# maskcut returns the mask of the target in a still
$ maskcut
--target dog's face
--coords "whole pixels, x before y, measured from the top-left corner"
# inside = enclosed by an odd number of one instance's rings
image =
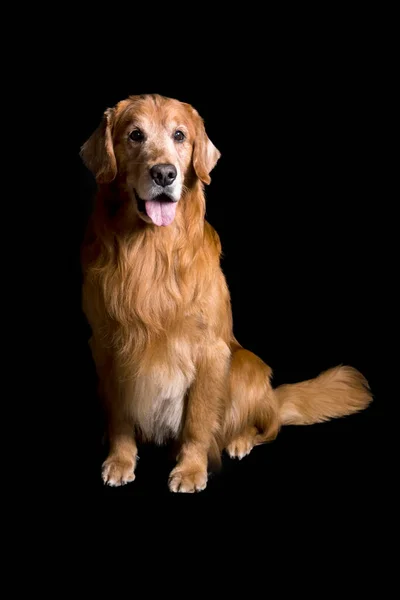
[[[161,226],[169,225],[174,219],[177,205],[196,177],[206,184],[210,183],[210,173],[221,155],[206,134],[203,122],[198,113],[190,105],[156,95],[130,97],[105,112],[101,124],[84,145],[81,151],[81,155],[86,165],[95,174],[98,184],[109,184],[116,178],[134,204],[139,215],[145,222]]]

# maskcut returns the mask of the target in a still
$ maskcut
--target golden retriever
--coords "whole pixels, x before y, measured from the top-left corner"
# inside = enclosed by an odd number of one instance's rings
[[[271,388],[271,368],[251,352],[242,348],[233,335],[230,296],[220,265],[221,244],[217,233],[205,219],[204,184],[210,184],[210,173],[221,155],[206,134],[203,120],[191,105],[157,95],[130,96],[105,112],[101,124],[81,148],[82,160],[95,176],[98,186],[95,202],[82,250],[83,281],[83,308],[92,330],[90,343],[108,423],[109,454],[103,465],[102,477],[105,483],[116,486],[133,481],[137,456],[137,440],[163,442],[169,439],[178,440],[179,448],[176,466],[170,474],[169,487],[172,492],[195,492],[206,488],[210,460],[219,459],[224,448],[231,457],[243,458],[254,446],[275,438],[281,426],[287,424],[310,424],[362,410],[372,401],[368,383],[359,371],[347,366],[331,369],[308,381]]]

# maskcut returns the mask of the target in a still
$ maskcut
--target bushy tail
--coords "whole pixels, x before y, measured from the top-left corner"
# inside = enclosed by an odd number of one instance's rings
[[[322,373],[318,377],[299,383],[282,385],[275,389],[280,409],[280,416],[282,425],[308,425],[351,414],[363,410],[373,400],[368,383],[362,374],[354,368],[346,366],[340,366],[328,370]]]

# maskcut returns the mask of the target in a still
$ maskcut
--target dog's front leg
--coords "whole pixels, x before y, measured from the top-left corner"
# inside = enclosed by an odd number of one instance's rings
[[[110,445],[109,454],[103,465],[102,475],[104,483],[113,486],[119,486],[130,482],[135,479],[134,471],[136,466],[137,454],[137,448],[134,433],[134,427],[132,422],[126,417],[118,411],[114,410],[109,417],[109,441]]]
[[[103,465],[102,475],[104,483],[113,486],[120,486],[135,480],[135,470],[137,458],[137,449],[134,431],[134,425],[132,417],[130,415],[128,399],[132,396],[132,387],[128,383],[122,384],[113,370],[111,369],[104,388],[104,398],[106,405],[109,445],[109,454]]]
[[[222,340],[207,347],[202,351],[197,364],[196,378],[189,392],[188,404],[183,433],[183,441],[179,456],[177,465],[170,474],[169,485],[170,490],[174,492],[195,492],[205,489],[207,482],[207,473],[208,455],[213,438],[219,426],[219,420],[221,416],[221,406],[226,394],[227,376],[229,367],[230,351],[227,345]]]

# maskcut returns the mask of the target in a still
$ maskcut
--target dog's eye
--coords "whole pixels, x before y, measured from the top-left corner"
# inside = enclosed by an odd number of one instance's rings
[[[185,138],[185,136],[183,132],[179,130],[178,130],[174,133],[174,137],[175,141],[182,142]]]
[[[138,129],[136,129],[132,131],[129,136],[131,140],[135,141],[136,142],[140,142],[144,140],[144,134]]]

